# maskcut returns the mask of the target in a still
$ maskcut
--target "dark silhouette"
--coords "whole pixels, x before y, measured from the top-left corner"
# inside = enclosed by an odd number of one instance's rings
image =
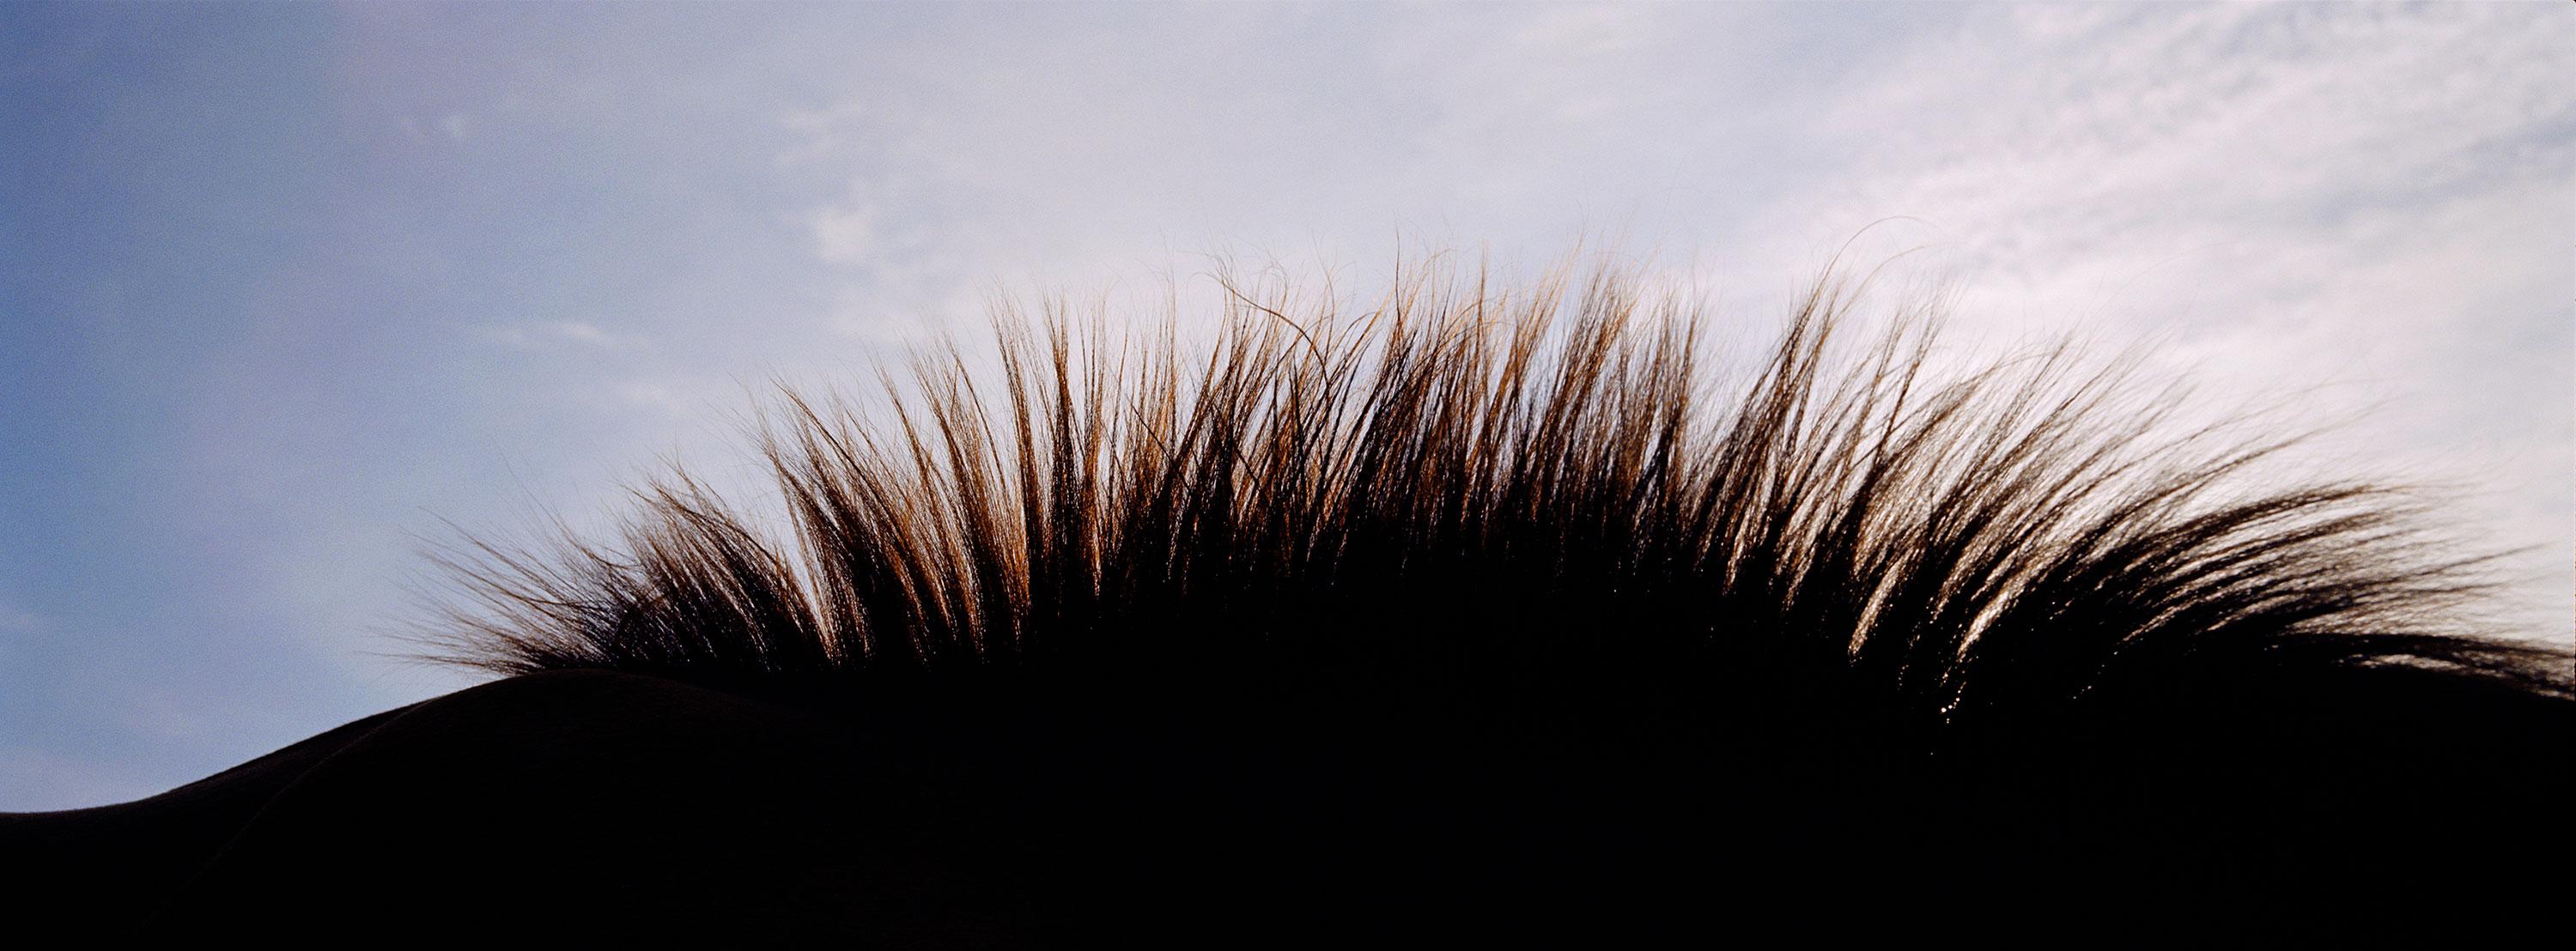
[[[2417,494],[2353,481],[2266,487],[2254,472],[2292,443],[2228,425],[2175,431],[2181,397],[2051,346],[1941,375],[1925,311],[1850,343],[1851,283],[1819,280],[1764,363],[1731,385],[1702,370],[1696,312],[1608,269],[1515,289],[1417,274],[1362,314],[1295,306],[1284,288],[1240,287],[1212,344],[1126,347],[1056,308],[1033,330],[1005,321],[998,377],[975,378],[963,357],[927,360],[903,412],[875,428],[839,404],[788,397],[764,444],[796,533],[784,544],[685,475],[648,488],[621,541],[534,553],[481,544],[450,560],[472,595],[439,650],[510,679],[353,724],[153,801],[0,821],[28,906],[130,928],[326,937],[341,925],[411,934],[972,944],[1263,943],[1402,933],[1451,941],[1558,933],[1661,939],[1868,931],[2100,941],[2177,931],[2244,938],[2512,930],[2564,897],[2576,684],[2568,654],[2467,629],[2485,561],[2448,546]]]

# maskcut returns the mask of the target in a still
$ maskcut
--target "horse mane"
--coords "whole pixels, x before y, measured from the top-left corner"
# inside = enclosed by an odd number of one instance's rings
[[[1866,848],[1909,835],[1924,868],[2048,853],[2136,867],[2169,831],[2333,868],[2320,843],[2409,841],[2388,856],[2454,856],[2462,834],[2512,851],[2568,785],[2563,743],[2576,691],[2567,652],[2475,629],[2489,558],[2459,552],[2423,494],[2367,481],[2278,482],[2272,471],[2298,439],[2235,423],[2193,424],[2182,388],[2142,381],[2137,358],[2094,361],[2062,343],[1962,364],[1937,344],[1938,306],[1910,305],[1864,330],[1865,281],[1829,274],[1810,285],[1755,366],[1716,372],[1704,310],[1617,267],[1563,268],[1520,287],[1425,267],[1364,308],[1301,299],[1284,284],[1230,281],[1213,336],[1189,348],[1170,327],[1133,344],[1064,307],[997,321],[998,373],[976,374],[963,347],[920,362],[883,427],[846,402],[786,396],[759,443],[794,530],[787,539],[685,473],[651,484],[613,544],[573,540],[539,551],[476,543],[448,561],[471,596],[453,615],[441,657],[504,675],[598,667],[855,710],[929,703],[950,723],[1023,702],[1053,717],[1191,731],[1213,749],[1254,735],[1407,788],[1546,788],[1565,814],[1650,825],[1620,840],[1649,853],[1702,813],[1808,815],[1803,840],[1745,854],[1814,862],[1819,840]]]
[[[1171,342],[1118,348],[1059,309],[1036,331],[1007,314],[997,322],[1000,380],[976,380],[960,350],[916,363],[915,392],[887,383],[897,409],[891,430],[870,429],[851,406],[789,395],[761,444],[796,531],[785,544],[684,472],[649,485],[615,545],[569,539],[549,553],[478,543],[446,562],[470,594],[435,657],[503,674],[604,667],[719,685],[803,688],[900,675],[1129,669],[1140,680],[1252,676],[1291,684],[1405,662],[1511,664],[1563,675],[1601,663],[1699,680],[1708,663],[1831,686],[1929,737],[1984,717],[2045,717],[2175,664],[2409,665],[2565,693],[2564,652],[2471,634],[2456,619],[2481,591],[2486,557],[2454,555],[2416,493],[2362,481],[2256,486],[2249,475],[2299,438],[2246,439],[2225,423],[2172,434],[2182,391],[2138,385],[2133,359],[2088,368],[2064,342],[1944,375],[1931,369],[1937,315],[1920,306],[1899,315],[1857,354],[1833,346],[1854,321],[1855,281],[1828,276],[1811,286],[1751,381],[1712,402],[1701,311],[1605,266],[1511,289],[1419,271],[1359,315],[1225,280],[1228,303],[1212,347],[1192,359]]]

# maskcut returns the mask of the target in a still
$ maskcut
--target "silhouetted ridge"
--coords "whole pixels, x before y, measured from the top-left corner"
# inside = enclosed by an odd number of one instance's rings
[[[1904,312],[1863,346],[1834,346],[1855,298],[1845,281],[1818,281],[1753,379],[1721,392],[1699,368],[1699,312],[1608,269],[1516,289],[1416,275],[1363,314],[1294,306],[1286,291],[1234,291],[1214,346],[1184,355],[1172,342],[1122,347],[1056,313],[1038,330],[1004,329],[998,379],[972,380],[962,359],[927,361],[894,426],[872,430],[842,406],[791,398],[766,448],[798,530],[793,544],[772,540],[685,475],[650,488],[620,543],[539,556],[484,547],[463,569],[480,609],[463,611],[450,657],[501,673],[608,667],[719,685],[794,690],[899,674],[1073,673],[1125,683],[1258,682],[1284,690],[1461,691],[1460,701],[1514,703],[1484,689],[1543,681],[1694,706],[1716,684],[1865,710],[1918,742],[1980,718],[2047,720],[2107,688],[2144,689],[2185,667],[2400,664],[2496,678],[2563,695],[2565,656],[2461,635],[2446,618],[2478,587],[2473,568],[2418,531],[2419,506],[2405,494],[2360,482],[2261,488],[2241,477],[2288,441],[2247,441],[2226,426],[2169,436],[2177,391],[2133,386],[2124,368],[2086,369],[2061,345],[1946,376],[1930,371],[1932,316]]]
[[[2180,391],[2048,346],[1945,372],[1931,309],[1904,309],[1857,336],[1853,284],[1819,280],[1764,358],[1732,377],[1702,370],[1708,326],[1696,309],[1609,269],[1520,287],[1418,274],[1363,311],[1300,304],[1285,288],[1232,285],[1221,326],[1205,344],[1112,344],[1110,327],[1052,311],[1037,329],[1002,320],[997,374],[977,379],[962,353],[927,359],[886,426],[867,426],[844,404],[787,397],[764,442],[795,536],[775,539],[686,475],[652,486],[619,541],[532,554],[483,545],[460,561],[476,604],[458,613],[451,658],[505,674],[595,668],[654,675],[824,710],[870,740],[863,760],[938,791],[828,822],[853,835],[942,815],[925,840],[1025,908],[1033,933],[1079,941],[1196,935],[1189,921],[1335,933],[1355,921],[1516,932],[1545,921],[1727,933],[1735,920],[1793,919],[1812,903],[1877,908],[1884,919],[2054,930],[2120,920],[2194,929],[2254,921],[2310,938],[2324,921],[2448,936],[2564,879],[2516,869],[2567,855],[2575,695],[2567,654],[2469,633],[2483,560],[2452,553],[2419,496],[2362,482],[2273,483],[2263,469],[2291,444],[2240,422],[2187,427]]]

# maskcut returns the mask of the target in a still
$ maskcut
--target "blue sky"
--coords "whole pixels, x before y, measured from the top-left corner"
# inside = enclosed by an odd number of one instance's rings
[[[92,805],[161,791],[349,719],[469,682],[395,657],[429,574],[420,552],[460,528],[510,536],[553,514],[597,526],[629,483],[674,459],[742,484],[738,424],[768,381],[851,382],[944,330],[972,331],[992,292],[1151,295],[1221,250],[1368,275],[1400,251],[1449,247],[1542,266],[1587,235],[1704,281],[1720,313],[1764,328],[1793,286],[1872,221],[1864,256],[1921,248],[1905,266],[1956,290],[1964,341],[2075,331],[2114,344],[2150,339],[2215,402],[2258,401],[2344,425],[2308,458],[2326,468],[2441,484],[2473,544],[2518,550],[2497,615],[2530,635],[2568,642],[2576,577],[2576,304],[2576,9],[2565,4],[2417,6],[1523,5],[9,5],[0,14],[0,606],[0,810]]]

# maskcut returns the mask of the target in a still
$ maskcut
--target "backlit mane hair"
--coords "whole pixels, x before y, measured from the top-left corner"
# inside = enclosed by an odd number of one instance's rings
[[[501,673],[603,667],[746,689],[795,692],[921,677],[1079,675],[1133,685],[1226,682],[1230,689],[1459,692],[1452,700],[1578,696],[1587,702],[1704,704],[1720,684],[1758,706],[1819,701],[1926,745],[1977,722],[2045,721],[2192,673],[2397,665],[2566,694],[2567,657],[2526,644],[2467,636],[2449,620],[2479,589],[2480,558],[2455,556],[2420,525],[2426,508],[2408,493],[2363,482],[2252,486],[2244,476],[2296,440],[2243,438],[2223,424],[2167,436],[2180,391],[2135,385],[2128,363],[2085,369],[2065,345],[2029,350],[1956,374],[1930,370],[1935,314],[1914,307],[1851,347],[1855,282],[1828,276],[1805,293],[1759,372],[1729,388],[1702,372],[1703,313],[1607,266],[1512,289],[1420,270],[1359,314],[1230,281],[1220,332],[1195,356],[1172,343],[1119,347],[1058,307],[1036,331],[1002,320],[998,378],[977,379],[959,354],[924,361],[890,428],[870,429],[849,406],[790,397],[763,445],[796,527],[793,543],[771,537],[685,474],[651,485],[616,546],[571,542],[551,556],[484,546],[454,563],[476,597],[444,644],[449,659]]]
[[[1281,282],[1226,282],[1222,319],[1206,343],[1185,347],[1171,327],[1135,346],[1057,306],[1035,327],[1003,318],[995,374],[977,375],[963,347],[920,361],[887,426],[869,426],[849,403],[787,396],[761,443],[794,529],[786,540],[685,474],[651,485],[615,545],[569,540],[550,553],[481,545],[450,561],[474,598],[454,614],[445,657],[502,674],[609,668],[828,710],[869,738],[871,768],[936,778],[940,792],[886,820],[955,815],[935,837],[961,854],[1098,935],[1135,935],[1145,920],[1301,921],[1327,931],[1389,913],[1442,929],[1564,915],[1578,927],[1727,927],[1697,910],[1723,892],[1733,915],[1780,915],[1819,894],[1900,919],[2053,930],[2182,909],[2169,923],[2383,921],[2387,892],[2442,935],[2564,880],[2515,870],[2569,854],[2571,663],[2567,653],[2470,629],[2485,559],[2454,553],[2421,495],[2356,480],[2282,485],[2266,469],[2294,442],[2239,424],[2188,425],[2179,388],[2138,384],[2135,359],[2092,364],[2058,344],[1948,370],[1930,305],[1857,329],[1861,280],[1819,279],[1754,366],[1731,375],[1705,371],[1710,322],[1695,305],[1607,266],[1512,287],[1423,269],[1364,309],[1301,301]]]

